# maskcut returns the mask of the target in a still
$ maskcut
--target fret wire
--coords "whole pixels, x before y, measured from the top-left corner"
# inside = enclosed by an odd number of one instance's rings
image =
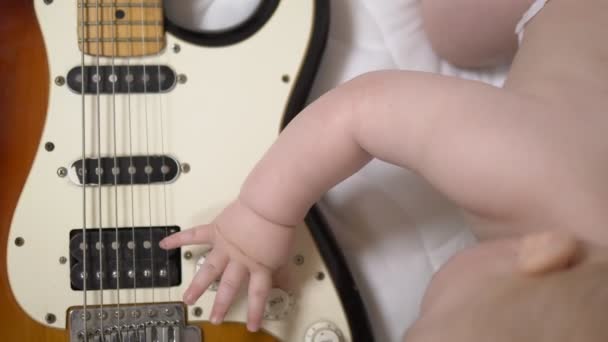
[[[162,41],[164,46],[164,26],[162,1],[155,1],[137,0],[133,1],[123,0],[78,0],[78,13],[99,18],[95,21],[79,16],[77,26],[79,27],[78,44],[85,53],[95,55],[99,54],[108,57],[106,50],[110,48],[110,44],[117,44],[117,57],[126,57],[129,52],[124,49],[127,44],[132,43],[136,45],[135,50],[131,52],[133,56],[151,55],[159,52],[150,44]],[[127,27],[133,27],[145,35],[142,40],[131,35],[124,35]],[[116,19],[114,11],[118,11],[121,6],[127,14],[127,18]],[[107,27],[118,27],[118,36],[110,39]],[[146,35],[153,27],[160,28],[161,36]],[[91,30],[102,28],[102,33],[99,37]],[[95,49],[96,43],[102,44],[100,52]],[[133,17],[138,15],[142,16],[140,21]],[[82,26],[86,30],[79,30]]]
[[[102,21],[98,23],[96,22],[82,22],[81,21],[80,26],[84,25],[86,26],[109,25],[116,25],[118,26],[123,25],[127,25],[134,26],[132,25],[145,26],[162,26],[164,22],[160,21],[135,21],[119,20],[117,21]]]
[[[138,43],[145,43],[156,42],[157,40],[158,39],[163,37],[147,37],[143,39],[139,38],[104,38],[98,39],[100,38],[88,38],[84,39],[86,43],[96,42],[109,43],[115,42],[116,43],[127,43],[131,42]],[[79,43],[83,42],[83,39],[80,39],[79,38]]]
[[[115,8],[119,7],[134,8],[162,8],[162,3],[153,3],[145,2],[143,3],[101,3],[100,2],[99,7],[104,8]],[[96,4],[92,3],[88,3],[84,5],[87,8],[97,8]],[[81,4],[78,4],[78,7],[81,7]]]

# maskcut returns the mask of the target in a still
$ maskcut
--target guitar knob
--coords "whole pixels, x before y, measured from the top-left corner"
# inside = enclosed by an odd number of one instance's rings
[[[326,321],[320,321],[313,324],[306,332],[304,339],[305,342],[344,342],[344,338],[342,333],[338,327],[334,324],[330,322]]]
[[[264,315],[264,319],[271,320],[280,320],[284,318],[293,310],[294,306],[294,299],[292,295],[281,289],[277,288],[270,289],[270,292],[266,304]]]

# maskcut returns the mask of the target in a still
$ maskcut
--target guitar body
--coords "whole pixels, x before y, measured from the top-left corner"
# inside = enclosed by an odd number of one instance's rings
[[[4,322],[0,334],[2,340],[49,341],[67,341],[65,331],[49,328],[37,323],[23,312],[14,299],[7,278],[6,248],[11,218],[37,149],[44,122],[48,99],[49,78],[45,50],[39,28],[36,21],[32,1],[10,0],[3,3],[0,18],[0,76],[3,83],[11,80],[18,82],[11,86],[2,86],[0,93],[0,154],[5,161],[13,165],[8,171],[7,177],[1,179],[0,204],[0,276],[0,321]]]
[[[185,306],[180,298],[207,253],[205,246],[191,246],[167,255],[154,247],[163,235],[207,222],[235,197],[244,178],[281,129],[303,106],[324,46],[328,17],[326,1],[263,1],[257,13],[240,26],[219,34],[196,33],[180,28],[165,20],[143,17],[159,15],[152,1],[99,1],[106,4],[127,3],[123,9],[110,8],[110,12],[94,12],[95,0],[88,0],[86,12],[77,5],[87,1],[6,0],[0,15],[0,153],[7,165],[0,187],[0,341],[82,341],[86,330],[91,341],[103,335],[109,341],[131,327],[143,334],[180,334],[182,341],[284,341],[372,341],[368,321],[348,270],[323,220],[314,210],[300,228],[293,259],[277,281],[278,292],[269,302],[262,332],[252,334],[245,331],[246,301],[243,294],[225,318],[227,322],[216,327],[207,323],[214,297],[213,289],[206,292],[193,306]],[[146,35],[165,24],[152,41],[138,41],[130,36],[109,45],[94,32],[95,24],[78,24],[81,17],[108,16],[135,22],[136,4],[150,4],[139,11]],[[125,34],[124,26],[111,34]],[[167,335],[158,341],[175,340]],[[85,314],[93,316],[83,324]],[[124,327],[110,332],[111,326]]]

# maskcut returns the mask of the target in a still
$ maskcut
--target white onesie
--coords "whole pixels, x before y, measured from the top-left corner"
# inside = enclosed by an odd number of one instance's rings
[[[524,14],[518,23],[516,27],[515,32],[517,35],[519,44],[521,44],[523,37],[525,25],[536,16],[549,0],[536,0]]]

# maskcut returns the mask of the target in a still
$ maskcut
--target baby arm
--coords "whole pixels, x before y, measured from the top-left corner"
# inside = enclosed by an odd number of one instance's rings
[[[489,201],[471,194],[472,190],[457,183],[470,176],[466,169],[480,165],[468,165],[470,151],[452,138],[456,135],[477,133],[488,128],[483,124],[475,124],[480,111],[510,110],[511,103],[502,90],[480,83],[415,72],[388,71],[369,74],[358,78],[330,92],[308,107],[292,121],[246,179],[238,198],[211,223],[172,235],[161,242],[162,248],[174,248],[182,245],[200,243],[210,244],[214,247],[184,297],[186,303],[193,303],[216,278],[222,275],[211,316],[214,323],[222,320],[241,284],[249,277],[248,326],[250,330],[257,330],[261,322],[266,297],[271,285],[271,273],[286,262],[293,237],[293,227],[303,219],[307,211],[328,189],[354,173],[375,157],[413,170],[428,178],[432,183],[461,203],[481,206]],[[447,164],[440,161],[454,152],[459,156],[447,158]],[[477,142],[464,139],[466,145]]]

